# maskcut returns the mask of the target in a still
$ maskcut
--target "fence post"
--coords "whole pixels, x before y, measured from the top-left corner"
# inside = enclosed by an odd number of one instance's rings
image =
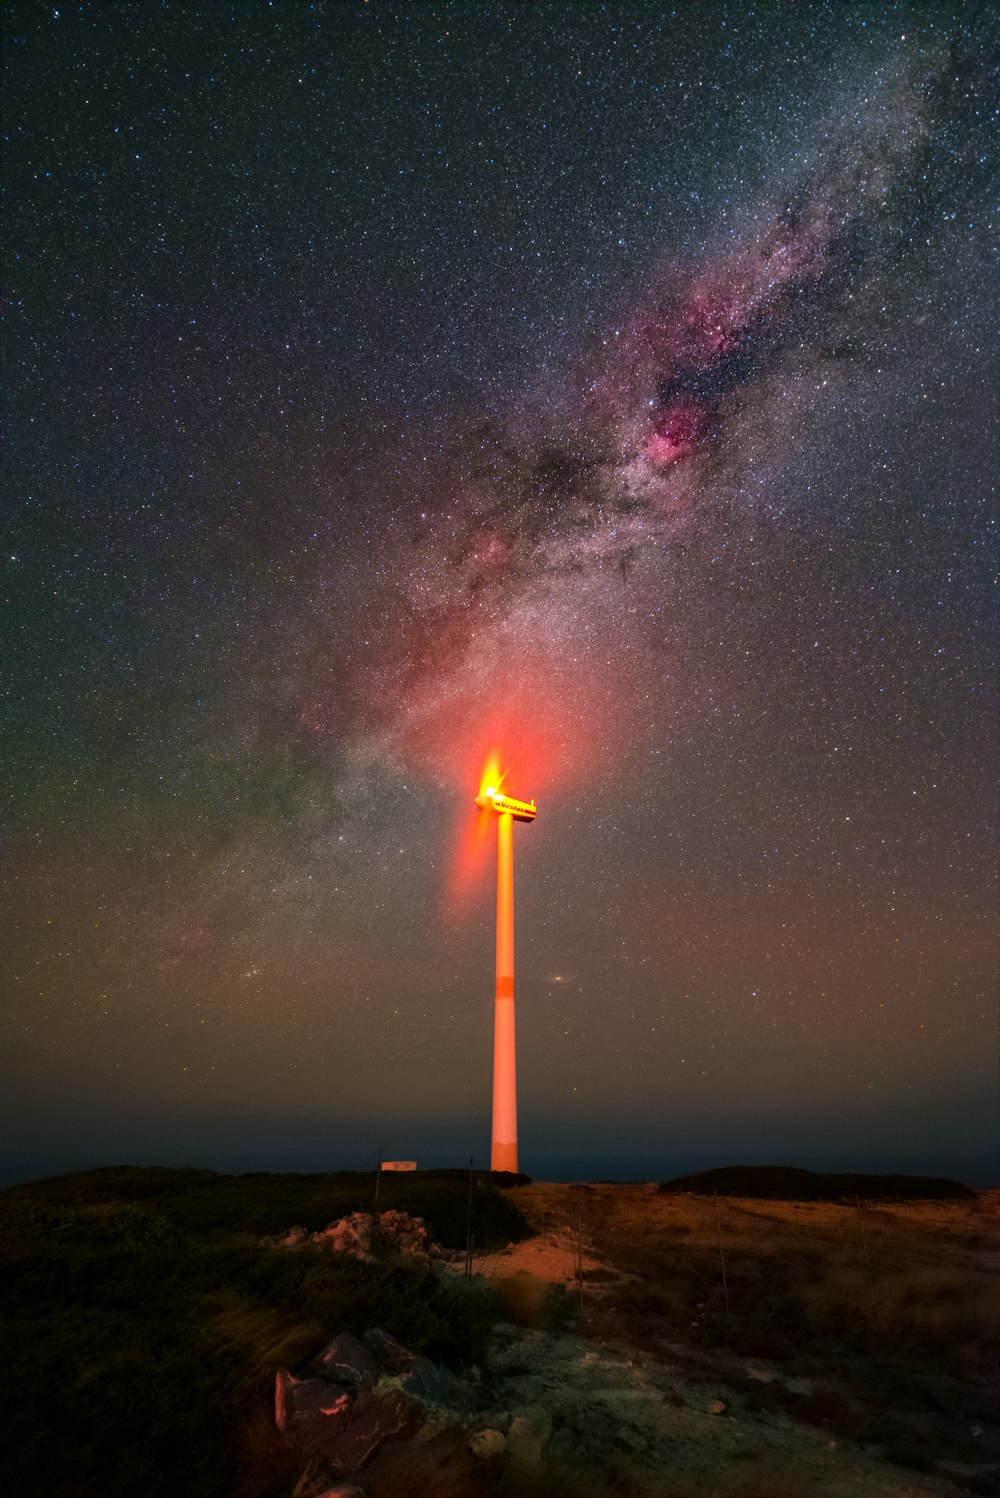
[[[724,1250],[721,1229],[721,1222],[719,1208],[718,1192],[717,1189],[714,1193],[714,1201],[718,1243],[720,1258],[727,1322],[730,1322],[730,1307]]]
[[[583,1305],[582,1235],[582,1213],[583,1187],[579,1183],[576,1188],[577,1200],[576,1266],[576,1274],[578,1298],[578,1309],[582,1313]]]
[[[382,1153],[382,1145],[380,1144],[376,1152],[374,1196],[373,1200],[371,1234],[371,1247],[374,1252],[378,1239],[379,1217],[378,1207],[381,1177]]]
[[[465,1277],[471,1281],[472,1275],[472,1208],[474,1181],[473,1172],[473,1158],[470,1156],[469,1167],[469,1184],[467,1210]]]
[[[868,1249],[864,1225],[860,1197],[859,1194],[856,1198],[856,1206],[864,1259],[869,1302],[873,1301],[873,1291],[871,1271]]]

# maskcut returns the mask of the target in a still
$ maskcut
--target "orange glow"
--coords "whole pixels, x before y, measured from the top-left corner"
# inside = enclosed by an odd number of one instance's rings
[[[462,803],[454,853],[444,894],[446,910],[453,915],[460,914],[472,902],[482,883],[481,877],[490,860],[492,821],[491,811]],[[501,750],[494,748],[487,754],[480,776],[477,800],[496,794],[506,777],[506,772],[501,769]]]
[[[485,899],[494,842],[489,839],[494,812],[479,812],[471,802],[476,793],[505,792],[508,784],[525,800],[579,793],[602,764],[615,732],[613,682],[592,674],[582,678],[576,668],[541,645],[520,651],[517,672],[485,671],[453,698],[438,701],[409,724],[404,747],[409,760],[426,768],[453,791],[456,820],[442,890],[442,913],[446,919],[460,918]]]
[[[578,665],[541,641],[519,646],[515,671],[508,655],[498,650],[469,671],[453,691],[427,693],[404,723],[395,747],[401,761],[451,788],[458,797],[506,787],[503,770],[510,770],[509,783],[520,796],[539,798],[586,781],[615,737],[619,718],[620,683],[609,675],[581,671]]]
[[[462,914],[485,886],[484,873],[491,864],[494,844],[491,838],[495,818],[490,802],[502,794],[502,788],[510,773],[510,766],[505,767],[502,750],[496,747],[487,752],[479,777],[479,791],[472,806],[462,800],[454,851],[444,893],[445,912],[453,917]],[[534,804],[523,803],[522,821],[534,815]],[[522,806],[521,802],[511,801],[512,806]]]
[[[501,770],[501,751],[497,748],[492,748],[488,754],[480,776],[478,796],[492,796],[501,789],[506,773]]]

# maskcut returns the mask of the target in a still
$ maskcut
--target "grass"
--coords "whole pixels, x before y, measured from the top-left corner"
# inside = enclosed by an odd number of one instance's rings
[[[308,1247],[291,1252],[262,1244],[255,1234],[279,1232],[295,1222],[318,1228],[349,1209],[369,1207],[373,1177],[228,1177],[191,1171],[120,1170],[90,1172],[0,1193],[0,1406],[0,1486],[8,1498],[124,1498],[138,1492],[153,1498],[184,1492],[187,1498],[263,1498],[290,1486],[286,1458],[274,1436],[271,1400],[276,1368],[300,1363],[334,1333],[381,1326],[413,1349],[456,1366],[481,1358],[498,1308],[486,1290],[441,1278],[426,1266],[383,1258],[369,1265]],[[419,1212],[445,1241],[464,1245],[469,1192],[467,1177],[428,1181],[424,1203],[419,1175],[401,1187],[382,1178],[379,1206]],[[523,1219],[498,1192],[483,1183],[473,1189],[474,1222],[485,1240],[525,1235]]]
[[[870,1290],[864,1270],[844,1260],[831,1264],[825,1273],[797,1289],[796,1298],[801,1324],[808,1334],[830,1334],[869,1350],[876,1349],[938,1365],[957,1375],[986,1380],[1000,1374],[1000,1286],[994,1276],[982,1270],[900,1263],[880,1266],[873,1276]]]
[[[664,1335],[706,1348],[720,1343],[776,1360],[834,1344],[868,1355],[905,1357],[947,1375],[985,1382],[1000,1378],[1000,1290],[990,1258],[996,1236],[969,1229],[969,1207],[957,1207],[954,1216],[908,1215],[905,1208],[866,1210],[860,1217],[856,1206],[721,1201],[718,1218],[713,1200],[660,1197],[647,1222],[637,1222],[635,1205],[612,1196],[591,1208],[588,1228],[597,1250],[633,1280],[602,1299],[605,1308],[627,1320],[630,1335],[652,1347]],[[981,1260],[972,1248],[983,1243]]]

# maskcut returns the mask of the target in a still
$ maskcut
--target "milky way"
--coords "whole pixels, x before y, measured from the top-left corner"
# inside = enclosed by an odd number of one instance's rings
[[[996,19],[987,6],[581,7],[569,4],[192,6],[4,7],[7,280],[11,312],[6,754],[11,836],[5,867],[3,1038],[8,1174],[137,1157],[245,1167],[351,1164],[386,1153],[465,1160],[486,1145],[491,913],[468,833],[482,760],[495,748],[540,816],[518,839],[518,954],[523,1154],[530,1170],[653,1175],[746,1159],[843,1168],[930,1169],[987,1178],[997,1102],[994,916],[995,593]]]
[[[628,685],[629,616],[637,611],[628,576],[642,553],[669,548],[699,522],[706,505],[741,505],[740,474],[752,469],[766,443],[770,408],[785,400],[806,355],[825,369],[860,353],[859,331],[864,318],[885,318],[878,305],[904,233],[913,234],[913,182],[926,174],[928,145],[935,128],[928,99],[940,91],[952,59],[931,53],[917,77],[883,83],[858,116],[825,129],[812,168],[776,203],[757,204],[753,222],[726,234],[721,223],[690,265],[660,264],[616,327],[605,327],[600,352],[581,351],[563,425],[557,431],[486,431],[479,453],[461,455],[442,476],[445,502],[411,517],[404,538],[390,537],[378,567],[391,581],[357,668],[365,704],[355,720],[364,745],[468,778],[488,745],[504,742],[538,771],[557,757],[564,772],[577,776],[593,754],[592,732],[635,719],[635,707],[621,708]],[[582,661],[611,614],[622,655],[566,681],[565,656]],[[340,700],[336,730],[355,721],[351,706]],[[609,669],[617,674],[612,703],[600,684]],[[516,663],[517,684],[509,688],[510,662]]]

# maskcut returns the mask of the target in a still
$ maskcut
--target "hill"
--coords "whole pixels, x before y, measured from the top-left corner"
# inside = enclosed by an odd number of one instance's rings
[[[966,1186],[947,1179],[920,1176],[814,1172],[798,1168],[771,1166],[731,1166],[688,1175],[662,1183],[660,1190],[670,1193],[714,1194],[773,1201],[832,1201],[861,1199],[883,1201],[972,1201],[978,1194]]]

